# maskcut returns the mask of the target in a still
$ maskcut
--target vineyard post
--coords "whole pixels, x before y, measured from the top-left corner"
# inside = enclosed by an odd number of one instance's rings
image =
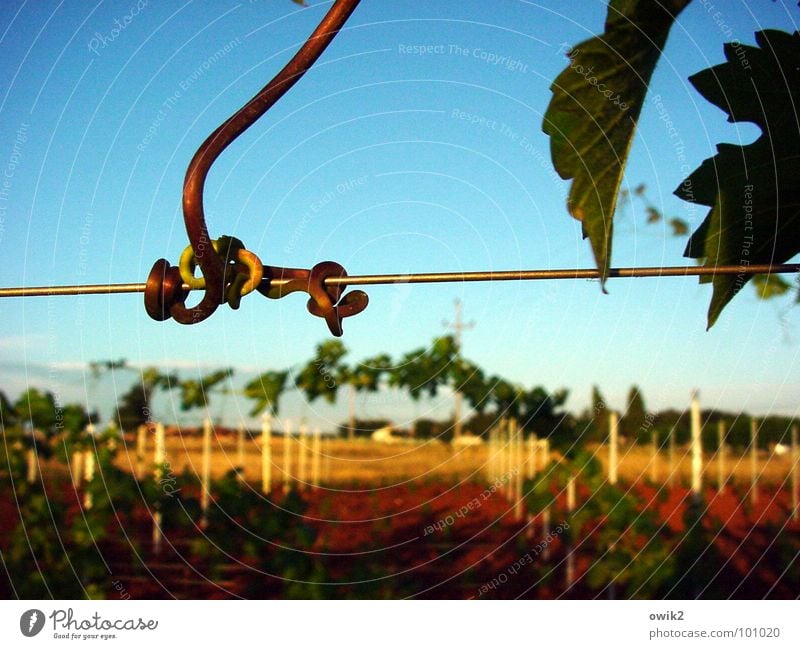
[[[800,517],[800,510],[798,507],[798,484],[800,476],[800,467],[798,464],[800,461],[800,449],[798,449],[798,424],[793,424],[791,430],[791,447],[792,469],[791,485],[792,491],[792,504],[793,518],[796,522]]]
[[[550,535],[550,522],[551,514],[549,505],[547,505],[542,513],[542,523],[543,527],[542,532],[543,543],[542,541],[543,548],[542,557],[547,562],[550,558],[550,545],[548,539]]]
[[[320,470],[321,448],[321,431],[319,427],[315,427],[313,432],[312,453],[312,482],[314,490],[318,490],[320,483]]]
[[[535,534],[535,518],[534,514],[530,511],[528,511],[526,521],[526,538],[530,540],[534,538]]]
[[[523,438],[524,431],[519,428],[516,420],[513,420],[515,458],[514,467],[516,472],[514,475],[514,485],[515,519],[522,522],[524,515],[522,494],[523,468],[522,464],[523,452]]]
[[[163,467],[166,460],[165,445],[165,430],[163,424],[157,423],[155,427],[154,462],[155,467],[153,476],[156,483],[160,485],[160,482],[163,476]],[[162,535],[161,531],[162,515],[157,508],[153,515],[152,541],[154,554],[159,554],[161,549]]]
[[[675,428],[673,425],[668,434],[669,443],[668,452],[668,487],[670,488],[674,487],[675,466]]]
[[[154,461],[155,467],[154,474],[154,478],[158,481],[162,478],[163,466],[166,457],[165,448],[165,430],[163,424],[158,423],[155,427]]]
[[[244,422],[240,422],[237,433],[237,478],[239,482],[244,482],[245,478],[245,427]]]
[[[71,469],[72,475],[72,483],[74,488],[80,488],[82,483],[83,471],[83,452],[78,450],[72,453],[72,465]]]
[[[307,424],[304,422],[299,425],[298,438],[298,488],[303,491],[307,485],[306,463],[308,432]]]
[[[487,450],[487,456],[485,465],[487,481],[491,483],[494,479],[494,442],[495,428],[491,427],[488,432],[488,437],[486,446]]]
[[[509,423],[506,418],[501,419],[500,438],[500,469],[499,476],[501,483],[500,490],[508,497],[508,492],[506,484],[506,477],[508,473],[510,464],[508,454],[508,445],[509,437],[508,432]]]
[[[726,449],[725,445],[726,427],[724,420],[720,419],[718,423],[718,451],[717,456],[718,478],[718,491],[723,491],[725,484],[725,463]]]
[[[702,490],[702,469],[701,416],[699,398],[699,394],[696,389],[692,395],[690,412],[691,430],[692,462],[692,474],[691,489],[695,498],[700,497]]]
[[[331,466],[332,445],[333,441],[331,436],[328,436],[324,444],[325,453],[324,454],[324,468],[323,473],[325,482],[328,483],[330,482],[332,473]]]
[[[502,471],[502,438],[501,434],[502,428],[502,423],[494,427],[492,458],[492,481],[495,482],[500,478]]]
[[[536,474],[537,452],[538,439],[535,433],[531,433],[528,438],[527,443],[528,448],[527,469],[527,478],[532,481]]]
[[[147,433],[149,432],[149,426],[146,424],[142,424],[137,428],[136,451],[136,467],[137,477],[140,481],[144,478],[145,470],[146,446]]]
[[[757,460],[758,426],[757,422],[755,418],[751,418],[750,423],[750,443],[751,447],[750,451],[751,485],[751,502],[754,506],[758,501],[758,471]]]
[[[28,484],[33,484],[36,482],[38,475],[38,457],[35,446],[35,439],[32,446],[28,450],[26,455],[27,461],[27,480]]]
[[[284,423],[283,446],[283,486],[284,494],[290,490],[291,474],[291,452],[292,432],[291,421],[287,419]]]
[[[498,470],[498,463],[499,459],[497,455],[498,449],[498,430],[496,425],[491,428],[489,435],[489,478],[490,482],[496,481],[499,473]]]
[[[348,390],[348,441],[354,442],[355,438],[356,418],[356,386],[351,384]]]
[[[508,434],[509,434],[508,447],[509,459],[508,482],[509,497],[512,503],[516,504],[516,482],[515,478],[516,458],[516,422],[512,417],[509,421]],[[516,505],[514,508],[514,515],[516,520]]]
[[[95,469],[95,457],[93,448],[89,448],[84,451],[84,479],[87,486],[94,479]],[[93,497],[91,492],[87,491],[84,495],[84,508],[88,510],[92,508],[93,504]]]
[[[509,420],[504,417],[501,421],[499,444],[500,446],[500,452],[499,456],[500,460],[499,475],[502,484],[501,488],[506,495],[508,491],[507,482],[507,477],[510,470],[509,444],[510,438],[509,430],[510,424]]]
[[[651,482],[656,483],[658,478],[658,469],[659,453],[658,436],[656,428],[654,426],[651,430],[651,445],[652,449],[651,472]]]
[[[265,413],[262,417],[261,444],[262,474],[262,493],[266,494],[270,494],[272,489],[272,468],[271,445],[271,428],[269,415]]]
[[[205,417],[203,424],[202,451],[201,482],[201,510],[202,514],[201,521],[201,527],[207,526],[207,515],[210,499],[211,448],[212,423],[210,417]]]
[[[568,537],[569,541],[566,550],[566,589],[568,590],[574,582],[574,554],[570,535]],[[574,512],[576,503],[576,493],[575,476],[573,475],[568,480],[566,490],[566,495],[568,518],[571,522],[572,513]]]
[[[609,412],[609,459],[608,480],[610,485],[616,485],[618,478],[618,434],[619,420],[618,413],[613,410]]]

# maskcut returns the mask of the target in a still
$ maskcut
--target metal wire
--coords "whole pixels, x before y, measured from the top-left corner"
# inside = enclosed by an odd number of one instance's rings
[[[597,269],[584,269],[520,270],[392,274],[384,274],[338,277],[325,278],[325,285],[347,285],[351,286],[465,282],[550,280],[569,279],[600,279]],[[724,266],[710,267],[634,267],[609,269],[609,277],[631,278],[636,277],[674,277],[728,275],[738,275],[800,273],[800,264]],[[69,295],[112,294],[137,293],[144,292],[146,284],[142,283],[126,283],[122,284],[107,284],[0,288],[0,297],[23,297]],[[277,278],[267,282],[271,288],[288,284],[289,280]]]

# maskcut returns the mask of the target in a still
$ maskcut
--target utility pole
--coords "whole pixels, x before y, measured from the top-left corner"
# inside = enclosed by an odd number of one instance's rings
[[[443,320],[443,326],[454,332],[454,339],[460,357],[462,341],[462,333],[467,330],[474,328],[475,324],[473,320],[468,323],[464,323],[462,318],[463,312],[462,302],[457,298],[454,302],[455,308],[455,317],[452,323]],[[454,392],[454,439],[460,439],[462,432],[461,412],[462,406],[462,396],[458,388]]]

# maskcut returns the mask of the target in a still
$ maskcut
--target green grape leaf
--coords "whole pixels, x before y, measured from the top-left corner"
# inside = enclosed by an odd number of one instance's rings
[[[668,222],[672,229],[672,236],[683,236],[689,234],[689,227],[688,223],[684,220],[677,217],[673,217]]]
[[[713,293],[708,313],[708,327],[713,326],[725,306],[754,274],[747,271],[750,265],[783,263],[800,252],[800,133],[797,108],[800,103],[800,33],[790,34],[775,30],[765,30],[755,34],[759,48],[729,42],[724,48],[726,62],[692,76],[689,80],[703,96],[726,112],[731,122],[751,121],[762,129],[762,135],[750,145],[718,144],[716,156],[705,160],[675,191],[679,198],[711,207],[706,219],[690,237],[684,256],[700,259],[705,266],[733,265],[742,267],[740,274],[703,276],[700,281],[713,283]]]
[[[250,412],[250,416],[256,416],[267,410],[277,413],[279,399],[286,386],[286,381],[289,371],[268,371],[263,374],[255,378],[245,385],[243,394],[246,398],[256,401]]]
[[[572,179],[567,205],[570,214],[581,222],[584,238],[588,236],[603,283],[607,277],[610,264],[613,217],[625,165],[651,77],[676,16],[689,4],[690,0],[610,0],[604,34],[578,44],[569,51],[570,63],[551,85],[553,96],[544,117],[542,130],[551,137],[551,156],[556,170],[563,179]]]
[[[763,299],[768,299],[786,294],[791,289],[791,285],[778,275],[772,274],[761,274],[753,276],[753,280],[758,296]]]

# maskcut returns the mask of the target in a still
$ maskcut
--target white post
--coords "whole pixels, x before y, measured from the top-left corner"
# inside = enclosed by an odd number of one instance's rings
[[[616,485],[618,478],[618,430],[619,420],[617,411],[609,411],[609,472],[608,476],[609,484]]]
[[[508,458],[508,422],[504,417],[501,421],[499,443],[499,456],[500,460],[499,471],[499,478],[502,486],[499,488],[504,492],[506,492],[505,483],[509,465]]]
[[[751,418],[750,424],[751,438],[750,444],[751,444],[750,462],[751,466],[751,502],[754,506],[758,501],[758,459],[757,455],[758,451],[757,447],[758,441],[758,426],[755,418]]]
[[[245,482],[245,427],[244,422],[241,422],[238,429],[237,436],[237,477],[240,482]]]
[[[307,486],[307,452],[309,448],[308,426],[304,422],[299,426],[298,447],[298,489],[305,490]]]
[[[534,538],[535,532],[535,518],[533,513],[528,512],[527,517],[526,538],[530,540]]]
[[[668,470],[668,485],[671,489],[674,485],[675,467],[675,429],[674,427],[669,430],[669,438],[668,461],[669,465]]]
[[[492,483],[495,483],[498,479],[501,473],[501,458],[500,429],[497,424],[491,431],[491,448],[490,446],[491,460],[490,479]]]
[[[272,467],[271,444],[271,428],[269,414],[263,414],[262,419],[261,444],[262,470],[262,493],[266,494],[270,494],[272,489]]]
[[[488,437],[486,446],[487,454],[485,465],[485,469],[487,481],[491,483],[493,481],[494,471],[494,438],[495,430],[493,426],[488,433]]]
[[[567,509],[570,514],[574,511],[576,504],[576,495],[575,476],[571,476],[568,481],[566,491]]]
[[[531,480],[535,477],[537,469],[536,465],[537,461],[537,447],[538,441],[535,433],[531,433],[528,438],[527,443],[528,448],[527,469],[526,477]]]
[[[567,483],[566,494],[567,513],[571,516],[575,508],[576,500],[575,477],[571,475]],[[574,573],[575,569],[574,560],[574,553],[571,545],[567,548],[566,563],[566,588],[569,589],[574,582]]]
[[[355,386],[351,384],[348,391],[348,440],[352,442],[355,438],[356,416],[356,390]]]
[[[723,491],[725,484],[725,461],[726,449],[725,444],[726,430],[726,426],[724,421],[720,419],[718,423],[718,450],[717,454],[718,482],[718,491]]]
[[[692,460],[692,477],[691,488],[695,497],[700,497],[702,490],[702,456],[701,433],[701,416],[698,391],[694,391],[692,396],[690,413],[691,417]]]
[[[84,451],[84,478],[87,485],[94,479],[95,469],[95,457],[93,448],[89,448]],[[89,492],[84,493],[84,509],[91,509],[93,505],[93,495]]]
[[[544,548],[542,554],[544,560],[547,561],[550,557],[550,542],[547,540],[550,535],[550,507],[546,506],[542,514],[543,520],[543,528],[542,532]]]
[[[550,462],[550,443],[549,438],[544,438],[546,439],[541,440],[542,448],[542,470],[546,469]]]
[[[202,452],[201,481],[201,509],[202,513],[201,524],[203,525],[207,524],[207,514],[210,498],[211,449],[212,424],[210,417],[205,417],[203,425]]]
[[[311,470],[312,474],[312,483],[315,490],[319,489],[320,481],[321,440],[321,432],[318,427],[313,430],[312,455],[312,466]]]
[[[796,520],[800,519],[800,510],[798,507],[798,484],[800,480],[800,466],[797,465],[800,461],[800,449],[798,449],[798,425],[794,424],[791,430],[791,447],[792,469],[791,485],[792,491],[792,503],[793,519]]]
[[[165,430],[163,424],[158,423],[155,427],[154,462],[155,466],[154,475],[154,479],[158,484],[163,476],[163,466],[166,460],[165,445]],[[156,510],[153,515],[153,529],[152,534],[153,550],[155,554],[160,554],[162,535],[161,531],[162,515],[160,511]]]
[[[323,447],[325,449],[323,475],[324,473],[324,479],[326,483],[330,483],[332,476],[332,470],[331,466],[332,458],[332,450],[333,438],[328,435]]]
[[[654,426],[651,431],[652,458],[651,463],[651,482],[656,483],[658,479],[659,448],[657,431]]]
[[[161,423],[155,425],[154,461],[156,468],[153,474],[157,481],[161,479],[163,472],[162,467],[166,460],[165,445],[165,428]]]
[[[513,474],[515,459],[515,451],[514,420],[510,419],[508,423],[506,444],[507,458],[505,485],[507,498],[513,502],[515,489],[514,474]]]
[[[136,453],[136,475],[139,480],[144,479],[145,469],[146,447],[147,439],[147,435],[149,431],[149,425],[143,424],[137,428]]]
[[[80,488],[82,483],[83,473],[83,458],[84,456],[82,451],[74,451],[72,454],[72,465],[71,469],[72,475],[72,483],[74,488]]]
[[[32,484],[36,482],[38,475],[38,456],[35,447],[31,446],[28,450],[26,455],[27,459],[27,480],[28,484]]]
[[[291,421],[287,420],[284,423],[283,450],[283,489],[285,493],[289,491],[291,486],[291,452],[292,434]]]
[[[515,472],[514,477],[515,520],[522,521],[524,517],[524,506],[522,494],[523,470],[522,462],[523,458],[523,431],[519,429],[518,424],[516,420],[512,420],[513,424],[515,457],[514,468]]]
[[[84,451],[84,478],[87,483],[92,481],[94,477],[95,473],[95,457],[93,449],[89,448]]]

